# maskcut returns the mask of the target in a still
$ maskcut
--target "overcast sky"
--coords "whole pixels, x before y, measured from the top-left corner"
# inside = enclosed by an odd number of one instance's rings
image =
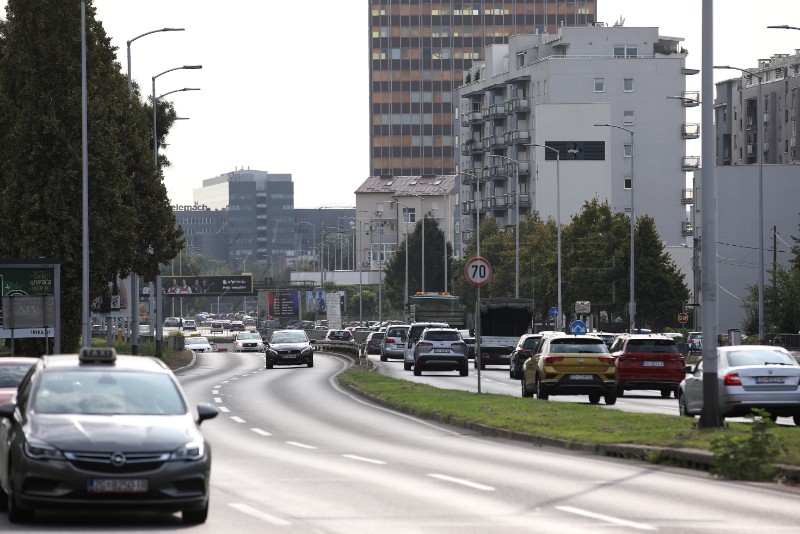
[[[201,187],[203,179],[241,168],[293,174],[296,207],[355,206],[354,191],[369,174],[368,99],[368,3],[364,0],[307,0],[303,2],[264,0],[94,0],[98,15],[116,48],[122,71],[127,72],[127,41],[143,33],[165,27],[183,27],[186,31],[157,33],[135,41],[131,47],[133,80],[150,96],[152,76],[181,65],[203,64],[203,70],[176,70],[156,79],[157,95],[184,88],[202,89],[169,95],[180,118],[169,135],[166,154],[173,164],[164,174],[171,203],[191,204],[193,189]],[[715,0],[715,63],[754,69],[758,59],[800,48],[800,30],[767,30],[768,25],[786,24],[800,27],[800,0]],[[598,20],[610,24],[624,17],[625,26],[658,26],[661,35],[684,38],[683,47],[688,50],[687,67],[701,68],[701,0],[672,0],[665,2],[638,0],[598,0]],[[687,90],[701,90],[701,76],[688,77]],[[700,155],[700,140],[687,142],[687,155]],[[715,71],[715,80],[735,77],[737,72]],[[688,122],[700,122],[698,107],[688,118]]]

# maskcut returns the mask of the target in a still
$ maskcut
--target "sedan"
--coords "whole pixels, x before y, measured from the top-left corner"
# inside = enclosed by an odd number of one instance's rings
[[[205,523],[209,508],[211,451],[199,428],[200,422],[218,416],[218,410],[208,404],[192,409],[173,372],[160,360],[143,356],[118,356],[113,348],[84,348],[79,355],[46,356],[38,362],[21,382],[16,402],[0,403],[0,496],[7,505],[9,522],[16,523],[31,520],[38,511],[51,509],[138,510],[170,512],[181,511],[184,523]]]
[[[214,350],[207,337],[186,337],[184,343],[185,349],[190,350],[197,352],[210,352]]]
[[[40,359],[27,357],[6,357],[0,359],[0,403],[7,402],[11,400],[17,392],[17,388],[27,372]]]
[[[233,348],[234,352],[262,352],[266,349],[261,336],[258,332],[238,332],[234,338],[234,346]]]
[[[779,417],[793,417],[795,424],[800,426],[800,365],[788,351],[781,347],[749,345],[718,347],[718,370],[719,410],[722,417],[735,417],[749,414],[754,409],[760,409],[768,412],[773,419]],[[686,416],[701,415],[703,408],[703,363],[701,359],[694,367],[686,366],[687,376],[681,383],[677,394],[680,414]]]

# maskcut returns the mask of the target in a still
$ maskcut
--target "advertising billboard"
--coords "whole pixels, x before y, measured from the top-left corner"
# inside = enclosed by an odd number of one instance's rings
[[[11,297],[31,295],[54,295],[55,271],[53,267],[25,267],[0,265],[0,292],[2,297]],[[3,307],[0,298],[0,328],[3,328]]]
[[[164,298],[178,296],[182,297],[194,295],[211,296],[221,296],[252,295],[254,291],[252,274],[244,275],[216,276],[218,275],[200,276],[162,276],[162,285]]]
[[[295,317],[299,318],[300,314],[299,291],[268,291],[268,314],[274,317]]]

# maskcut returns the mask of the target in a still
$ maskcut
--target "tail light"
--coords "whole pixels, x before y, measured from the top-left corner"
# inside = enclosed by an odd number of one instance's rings
[[[525,349],[524,349],[520,351],[523,356],[530,356],[531,354],[531,350]]]
[[[432,346],[432,343],[424,341],[419,341],[418,343],[417,341],[417,346],[423,347],[424,346]]]
[[[563,356],[545,356],[543,359],[545,364],[551,364],[562,361],[565,359]]]
[[[396,343],[396,341],[392,338],[386,338],[385,341],[385,343]]]
[[[462,342],[456,342],[451,344],[452,347],[466,347],[466,344]]]
[[[600,362],[611,364],[613,364],[615,360],[614,357],[610,356],[602,356],[598,358]]]
[[[728,373],[724,378],[724,386],[741,386],[742,384],[740,377],[738,373]]]

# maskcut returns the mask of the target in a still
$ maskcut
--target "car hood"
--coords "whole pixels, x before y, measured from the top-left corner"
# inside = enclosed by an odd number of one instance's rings
[[[182,446],[188,442],[202,438],[193,420],[191,415],[169,416],[128,416],[56,415],[42,414],[32,416],[26,428],[28,437],[41,440],[62,450],[97,451],[101,450],[150,451],[169,451]]]
[[[269,348],[276,350],[301,350],[310,346],[308,342],[293,342],[289,343],[274,343],[269,345]]]

